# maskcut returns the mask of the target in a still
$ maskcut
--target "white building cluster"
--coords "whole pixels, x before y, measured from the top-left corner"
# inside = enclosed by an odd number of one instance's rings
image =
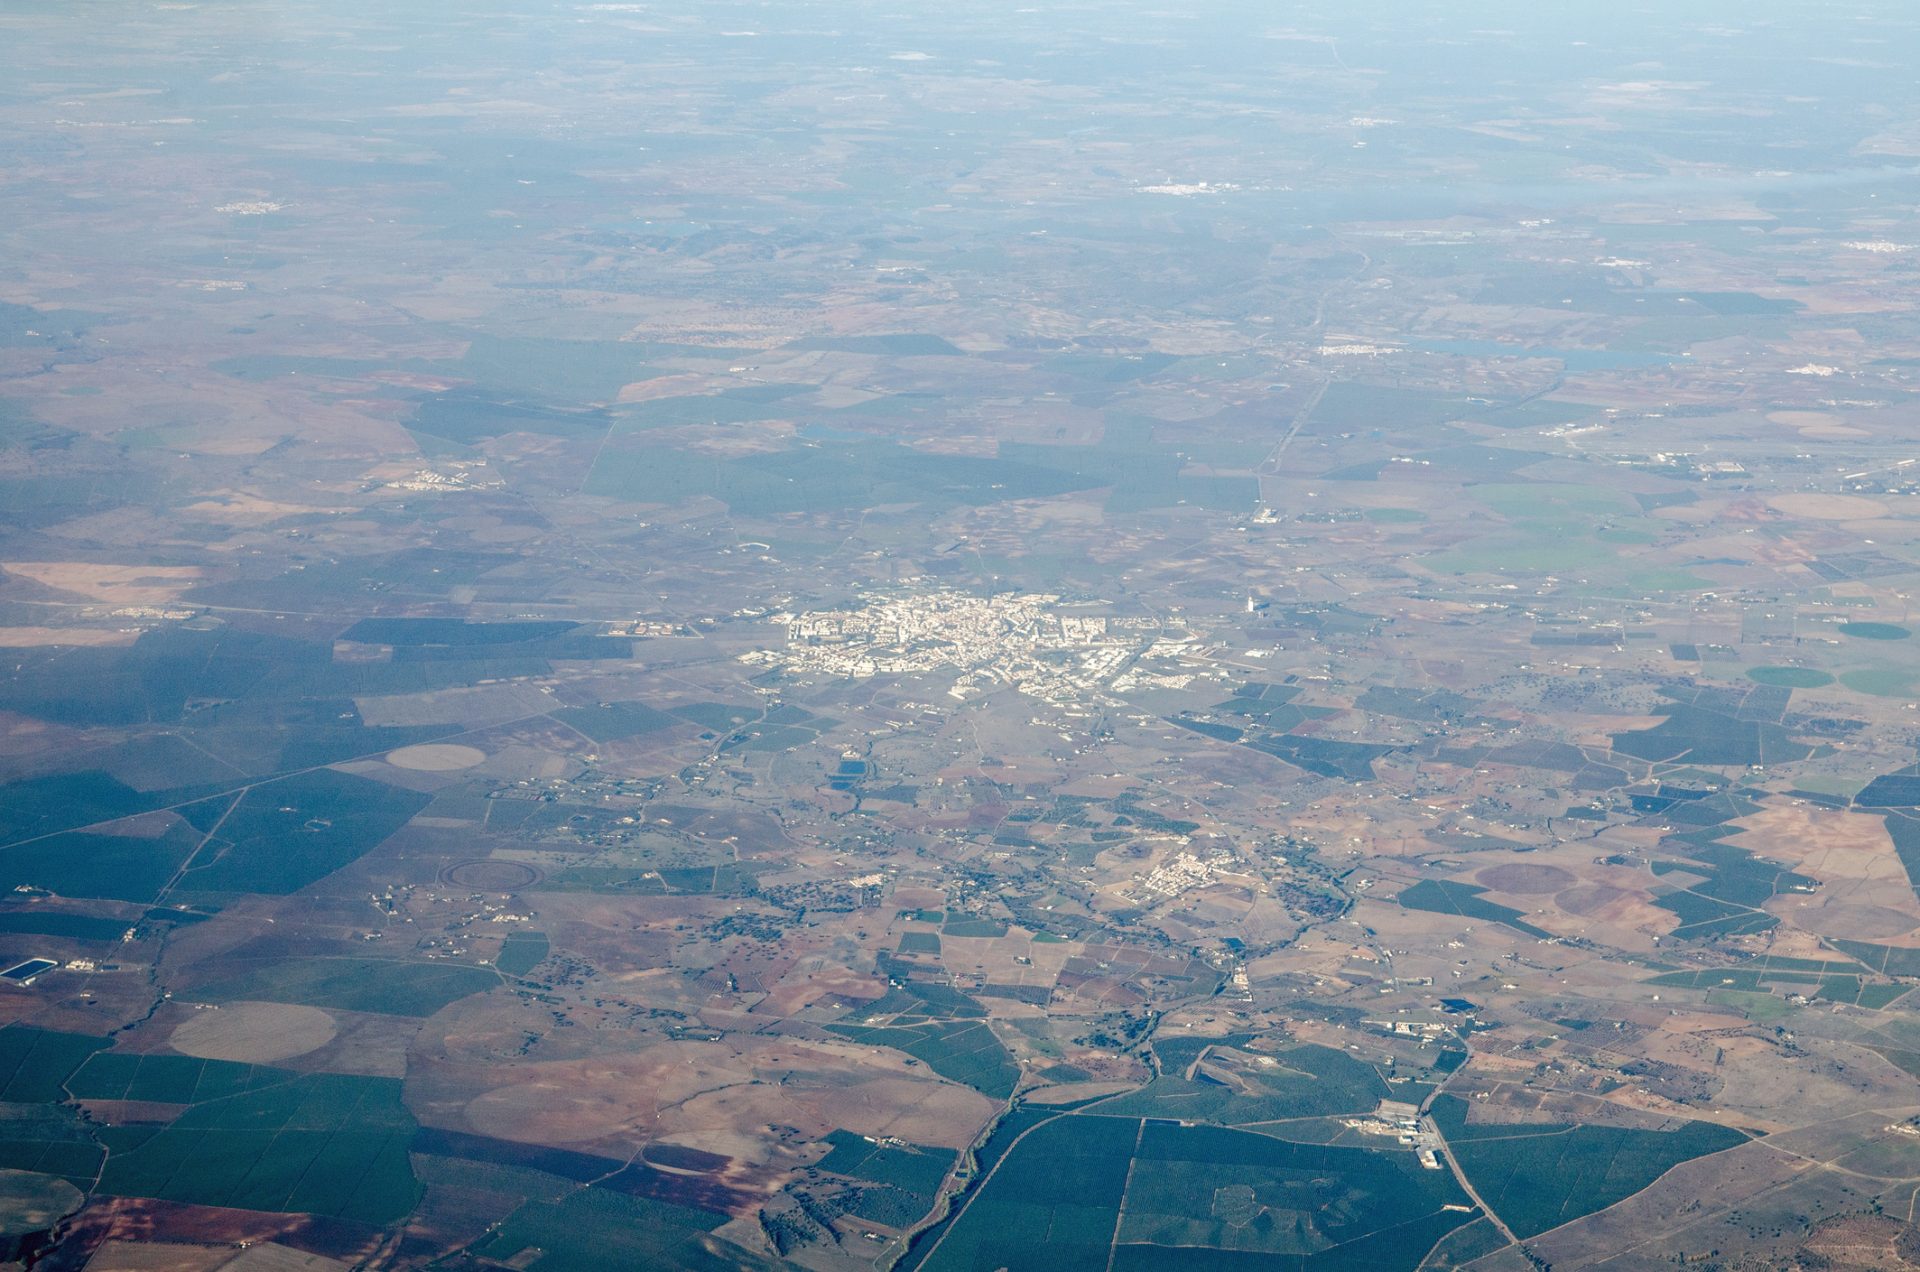
[[[1112,620],[1102,615],[1059,612],[1059,596],[1019,592],[984,597],[947,588],[876,596],[861,608],[774,614],[770,620],[786,629],[787,645],[741,655],[749,663],[779,667],[791,673],[856,679],[951,672],[958,673],[948,695],[963,700],[1002,687],[1015,688],[1060,707],[1078,704],[1103,688],[1154,644],[1163,627],[1158,621]]]
[[[1231,851],[1217,847],[1204,858],[1191,852],[1181,851],[1138,881],[1133,895],[1144,900],[1164,900],[1194,889],[1210,886],[1219,873],[1237,873],[1238,860]]]

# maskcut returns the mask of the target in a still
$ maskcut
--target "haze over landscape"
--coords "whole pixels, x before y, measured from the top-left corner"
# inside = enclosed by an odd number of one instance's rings
[[[806,1268],[821,1272],[1474,1272],[1920,1268],[1920,308],[1920,14],[1887,0],[1510,3],[692,3],[10,0],[0,29],[0,1266],[115,1272]]]

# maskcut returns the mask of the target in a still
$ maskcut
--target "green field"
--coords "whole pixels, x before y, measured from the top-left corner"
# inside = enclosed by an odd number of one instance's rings
[[[52,1229],[56,1223],[82,1206],[85,1199],[82,1190],[69,1180],[46,1174],[7,1171],[0,1173],[0,1237],[17,1238]]]
[[[1480,895],[1485,889],[1472,885],[1443,880],[1422,880],[1400,893],[1397,900],[1405,908],[1453,915],[1500,923],[1537,938],[1547,938],[1549,933],[1523,920],[1520,911],[1484,900]]]
[[[561,1177],[536,1169],[441,1155],[416,1148],[413,1157],[415,1175],[422,1184],[489,1193],[500,1197],[527,1200],[556,1201],[579,1187],[578,1181]]]
[[[1436,573],[1461,575],[1478,574],[1568,575],[1599,572],[1614,564],[1617,556],[1605,546],[1582,540],[1548,543],[1530,537],[1499,544],[1488,544],[1448,550],[1419,558],[1420,566]]]
[[[65,1100],[63,1083],[94,1053],[110,1046],[109,1039],[47,1030],[20,1025],[0,1027],[0,1101],[12,1103],[35,1103]]]
[[[1862,778],[1818,775],[1804,775],[1795,782],[1796,789],[1846,799],[1850,799],[1861,792],[1867,783]]]
[[[1009,925],[1003,920],[966,917],[950,917],[941,929],[944,935],[952,937],[987,937],[994,938],[1005,936]]]
[[[1681,921],[1670,935],[1679,939],[1700,940],[1765,931],[1777,925],[1778,920],[1763,911],[1726,903],[1689,890],[1678,890],[1656,897],[1653,903],[1674,913]]]
[[[1317,432],[1388,426],[1438,431],[1438,426],[1453,421],[1472,421],[1512,429],[1543,427],[1573,421],[1593,413],[1595,408],[1587,404],[1537,400],[1529,402],[1502,403],[1419,389],[1410,389],[1349,382],[1334,382],[1312,410],[1311,425]]]
[[[775,1263],[708,1236],[726,1220],[726,1216],[597,1188],[579,1188],[556,1200],[530,1200],[513,1211],[475,1250],[485,1258],[536,1272],[633,1272],[637,1269],[683,1269],[687,1272],[740,1272],[744,1269],[773,1269]],[[524,1263],[517,1259],[528,1251],[537,1251]]]
[[[1066,1116],[1036,1127],[1007,1155],[921,1267],[926,1272],[990,1272],[997,1268],[1105,1269],[1141,1123],[1135,1119]]]
[[[1507,519],[1570,533],[1583,532],[1595,518],[1634,517],[1638,510],[1626,496],[1595,486],[1541,482],[1477,484],[1471,488],[1471,497]]]
[[[954,1150],[914,1145],[884,1146],[841,1129],[827,1136],[832,1149],[816,1168],[875,1185],[858,1191],[849,1207],[852,1213],[895,1228],[909,1227],[931,1211],[941,1185],[956,1163]]]
[[[1157,1043],[1163,1074],[1142,1090],[1117,1097],[1101,1107],[1112,1114],[1242,1126],[1370,1111],[1382,1098],[1391,1098],[1390,1089],[1373,1067],[1337,1049],[1308,1044],[1266,1054],[1216,1051],[1208,1062],[1228,1070],[1242,1089],[1200,1077],[1189,1079],[1181,1075],[1198,1051]]]
[[[43,1173],[63,1179],[84,1190],[91,1189],[103,1156],[99,1141],[73,1109],[60,1103],[69,1099],[68,1080],[97,1053],[111,1045],[108,1039],[15,1025],[0,1028],[0,1168]]]
[[[268,1067],[178,1055],[145,1055],[102,1051],[92,1056],[68,1081],[68,1089],[78,1099],[129,1100],[191,1104],[223,1099],[287,1081],[289,1073]]]
[[[400,1016],[428,1016],[455,1000],[499,985],[499,976],[491,969],[448,963],[403,962],[356,958],[317,958],[305,960],[274,963],[188,991],[193,997],[212,1002],[260,1000]]]
[[[1521,1237],[1530,1237],[1613,1204],[1637,1192],[1679,1163],[1748,1142],[1744,1134],[1710,1123],[1693,1121],[1672,1132],[1589,1125],[1466,1123],[1466,1102],[1442,1095],[1431,1111],[1461,1166],[1487,1204]]]
[[[1011,1095],[1019,1079],[1019,1068],[987,1024],[980,1020],[936,1021],[888,1026],[829,1024],[826,1029],[865,1044],[892,1047],[918,1059],[940,1076],[975,1088],[993,1099],[1004,1099]]]
[[[918,931],[908,931],[902,934],[897,949],[902,954],[918,953],[939,955],[941,951],[941,939],[938,933]]]
[[[1854,958],[1875,971],[1891,976],[1908,977],[1920,977],[1920,949],[1888,946],[1874,943],[1829,937],[1828,944]]]
[[[400,647],[444,646],[457,647],[490,647],[523,643],[560,635],[576,629],[580,624],[565,621],[551,622],[527,621],[493,622],[472,622],[458,618],[387,618],[364,618],[342,633],[340,639],[359,643],[384,644]]]
[[[136,1146],[110,1152],[98,1189],[103,1193],[272,1212],[310,1213],[378,1225],[395,1222],[414,1208],[420,1191],[411,1171],[407,1148],[416,1124],[401,1102],[399,1080],[345,1075],[281,1073],[280,1081],[199,1103]]]
[[[104,1155],[96,1129],[88,1124],[72,1107],[51,1104],[9,1105],[0,1110],[0,1169],[36,1172],[60,1178],[84,1191],[92,1189]]]
[[[1041,1124],[1010,1150],[930,1252],[921,1252],[923,1272],[990,1272],[997,1268],[1270,1269],[1281,1272],[1412,1270],[1447,1233],[1470,1221],[1464,1195],[1447,1172],[1422,1169],[1411,1153],[1293,1143],[1237,1130],[1071,1113]]]
[[[219,828],[218,837],[202,850],[181,881],[181,888],[196,892],[230,891],[281,895],[292,893],[357,860],[389,837],[430,802],[427,796],[325,768],[261,785],[250,790]]]
[[[1744,673],[1748,678],[1762,685],[1793,688],[1817,688],[1832,684],[1835,678],[1828,673],[1811,668],[1787,666],[1768,665],[1750,668]]]
[[[763,713],[762,708],[755,706],[735,706],[718,703],[698,703],[672,709],[671,714],[711,731],[725,732],[760,718]]]
[[[405,358],[388,361],[303,355],[250,354],[224,359],[212,365],[223,374],[246,380],[263,380],[291,374],[355,378],[390,369],[461,378],[500,391],[592,401],[611,400],[623,385],[657,375],[645,360],[668,349],[638,342],[499,336],[465,330],[460,337],[471,342],[465,355],[456,359]]]
[[[12,933],[50,936],[76,940],[102,942],[117,942],[134,924],[127,920],[74,914],[29,905],[27,908],[0,913],[0,933]]]
[[[1435,1248],[1434,1254],[1427,1267],[1438,1269],[1460,1268],[1475,1259],[1503,1248],[1509,1244],[1490,1219],[1481,1217],[1449,1233]]]
[[[1056,469],[998,459],[925,454],[890,442],[836,443],[777,453],[723,459],[658,444],[627,445],[617,436],[600,454],[586,483],[588,493],[647,503],[676,504],[698,496],[712,497],[742,516],[828,511],[890,503],[929,503],[936,507],[1054,496],[1095,484]]]
[[[519,931],[510,934],[503,942],[501,950],[495,960],[495,966],[504,974],[523,977],[548,956],[550,945],[545,932]]]
[[[1414,1221],[1444,1215],[1443,1232],[1466,1221],[1469,1215],[1441,1210],[1466,1199],[1447,1172],[1421,1169],[1410,1153],[1292,1143],[1230,1130],[1149,1123],[1143,1133],[1128,1186],[1119,1241],[1148,1248],[1129,1251],[1131,1266],[1157,1266],[1153,1257],[1170,1247],[1312,1256],[1369,1238],[1369,1260],[1379,1268],[1414,1267],[1440,1236]],[[1411,1222],[1415,1227],[1398,1241],[1381,1238]]]
[[[670,728],[683,727],[688,722],[677,716],[653,709],[637,702],[628,702],[559,709],[550,713],[553,718],[576,730],[595,742],[604,744]]]
[[[1678,568],[1650,566],[1632,566],[1624,570],[1625,589],[1598,587],[1592,589],[1592,595],[1632,596],[1647,593],[1697,591],[1715,586],[1712,579]]]
[[[542,890],[560,892],[585,892],[624,895],[716,895],[737,894],[753,885],[751,866],[727,862],[707,865],[682,865],[580,866],[555,872],[541,883]]]
[[[1912,696],[1917,677],[1913,671],[1891,668],[1867,668],[1844,672],[1839,676],[1842,685],[1857,692],[1871,696],[1902,698]]]
[[[1187,475],[1176,447],[1152,439],[1153,420],[1109,417],[1103,438],[1094,445],[1042,445],[1008,442],[995,458],[928,453],[886,440],[837,438],[789,450],[726,459],[616,435],[598,457],[585,485],[588,492],[644,502],[677,503],[699,495],[716,498],[741,515],[817,512],[898,503],[944,507],[985,504],[1105,489],[1109,508],[1121,511],[1185,504],[1228,510],[1248,509],[1258,495],[1253,477]]]
[[[1698,765],[1734,765],[1773,764],[1807,759],[1813,748],[1795,741],[1785,727],[1765,720],[1738,718],[1725,712],[1677,703],[1656,706],[1652,713],[1666,717],[1661,724],[1649,729],[1612,734],[1612,748],[1620,754],[1642,760],[1676,762]]]
[[[1701,940],[1724,935],[1770,930],[1779,921],[1759,907],[1777,894],[1816,885],[1814,880],[1730,845],[1680,835],[1679,840],[1691,844],[1687,861],[1656,860],[1650,866],[1657,877],[1680,873],[1704,875],[1701,881],[1656,897],[1655,904],[1676,914],[1681,922],[1672,935],[1683,939]]]
[[[140,838],[71,832],[8,848],[0,856],[0,892],[10,892],[17,887],[35,887],[66,897],[118,900],[141,904],[152,903],[201,841],[188,825],[176,825],[157,838]]]
[[[1716,1007],[1730,1007],[1756,1024],[1769,1024],[1793,1015],[1793,1005],[1777,995],[1746,990],[1708,990],[1706,999]]]
[[[618,414],[618,430],[623,432],[672,426],[737,423],[778,418],[791,414],[791,408],[780,406],[782,398],[800,390],[799,386],[755,386],[761,388],[777,387],[788,391],[776,397],[750,390],[656,398],[622,409]]]
[[[1827,966],[1845,970],[1831,972],[1770,970],[1763,968],[1740,967],[1663,974],[1649,979],[1648,984],[1709,991],[1709,999],[1741,1007],[1749,1016],[1774,1018],[1786,1014],[1790,1006],[1766,991],[1777,991],[1880,1010],[1908,992],[1910,986],[1866,982],[1851,965],[1835,963]]]

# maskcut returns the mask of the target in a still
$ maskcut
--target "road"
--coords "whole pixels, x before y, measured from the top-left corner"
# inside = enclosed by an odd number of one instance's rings
[[[1262,475],[1278,475],[1286,452],[1327,391],[1329,381],[1320,384],[1295,414],[1286,433],[1281,437],[1273,450],[1262,463],[1257,472]]]
[[[1520,1245],[1519,1239],[1476,1190],[1457,1160],[1445,1138],[1430,1115],[1430,1106],[1443,1089],[1437,1086],[1420,1105],[1419,1116],[1423,1129],[1429,1129],[1440,1146],[1440,1155],[1468,1197],[1511,1244]]]

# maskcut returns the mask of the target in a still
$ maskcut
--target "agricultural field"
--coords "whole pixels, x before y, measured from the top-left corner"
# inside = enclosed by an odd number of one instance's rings
[[[1619,15],[1577,5],[1061,6],[255,3],[8,7],[0,16],[6,265],[0,272],[0,1261],[59,1272],[616,1269],[1389,1271],[1920,1266],[1920,451],[1918,24],[1893,0],[1763,7],[1713,0]]]
[[[1289,1122],[1367,1112],[1392,1092],[1375,1068],[1344,1053],[1315,1045],[1265,1052],[1246,1052],[1214,1045],[1192,1059],[1192,1074],[1172,1069],[1185,1050],[1161,1047],[1162,1075],[1141,1090],[1102,1106],[1104,1110],[1144,1117],[1245,1126]]]
[[[646,1266],[686,1268],[701,1272],[716,1272],[777,1267],[772,1260],[752,1258],[707,1236],[723,1222],[720,1216],[590,1188],[572,1191],[558,1201],[530,1201],[517,1208],[479,1248],[480,1256],[535,1269],[616,1269]]]
[[[885,1026],[837,1025],[833,1030],[855,1041],[892,1047],[921,1060],[939,1075],[972,1087],[993,1098],[1004,1098],[1012,1093],[1019,1073],[1008,1057],[1004,1046],[985,1023],[931,1022]]]
[[[1463,1103],[1453,1097],[1443,1097],[1435,1106],[1434,1119],[1472,1185],[1521,1237],[1534,1236],[1634,1195],[1682,1162],[1747,1143],[1747,1137],[1729,1128],[1695,1122],[1670,1130],[1651,1131],[1609,1126],[1498,1124],[1473,1125],[1467,1120]]]
[[[1232,1266],[1244,1261],[1303,1270],[1338,1267],[1415,1268],[1448,1232],[1471,1219],[1465,1195],[1447,1174],[1420,1168],[1410,1153],[1296,1144],[1246,1132],[1108,1115],[1065,1114],[1033,1127],[986,1175],[978,1193],[930,1246],[919,1268],[993,1268],[1039,1257],[1068,1267]]]
[[[400,1102],[399,1084],[391,1080],[283,1073],[274,1081],[238,1082],[231,1091],[210,1090],[162,1128],[128,1128],[110,1138],[108,1160],[98,1185],[106,1195],[143,1197],[246,1210],[308,1213],[377,1226],[394,1222],[412,1209],[420,1194],[406,1155],[414,1124]]]
[[[193,992],[212,1003],[259,1000],[296,1005],[407,1016],[427,1016],[459,998],[497,986],[499,978],[487,969],[453,964],[393,963],[371,959],[310,959],[268,965],[233,978],[205,985]]]

